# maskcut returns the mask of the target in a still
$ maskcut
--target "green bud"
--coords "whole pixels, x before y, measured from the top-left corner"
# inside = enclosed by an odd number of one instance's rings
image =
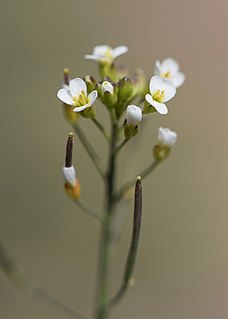
[[[87,74],[84,78],[84,80],[87,86],[88,93],[89,93],[96,89],[97,82],[96,81],[92,76],[88,75]]]
[[[132,95],[135,99],[136,96],[140,96],[144,97],[144,94],[145,96],[147,90],[146,79],[145,73],[141,69],[137,69],[133,75],[132,77],[133,87],[133,91]]]
[[[100,86],[100,96],[103,104],[109,107],[115,105],[118,99],[118,97],[117,93],[118,89],[115,84],[110,81],[105,80]]]
[[[129,139],[133,137],[138,133],[139,129],[139,125],[134,125],[130,124],[132,125],[127,124],[127,120],[125,120],[123,127],[124,125],[124,134],[126,139]]]
[[[153,150],[153,154],[156,161],[160,162],[164,160],[169,156],[170,152],[170,147],[164,145],[158,144],[159,145],[155,145]]]
[[[131,96],[133,91],[133,85],[132,80],[128,77],[127,76],[123,78],[118,82],[118,96],[120,101],[124,101],[128,100]]]

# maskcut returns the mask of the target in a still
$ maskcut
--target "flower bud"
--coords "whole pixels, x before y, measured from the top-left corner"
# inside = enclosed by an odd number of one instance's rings
[[[112,105],[116,104],[118,98],[116,93],[117,89],[112,83],[106,80],[103,82],[100,87],[101,97],[103,104],[107,106],[112,106]]]
[[[168,147],[172,147],[176,143],[177,137],[177,133],[173,131],[168,128],[159,127],[158,132],[158,140],[160,144]]]
[[[138,133],[139,129],[139,123],[141,122],[142,118],[142,112],[140,108],[134,105],[129,105],[127,108],[126,115],[126,119],[124,123],[124,134],[126,139],[128,139],[134,136]]]
[[[137,69],[133,75],[131,79],[132,79],[133,86],[133,90],[132,95],[135,99],[136,96],[144,96],[144,94],[147,88],[146,83],[146,78],[145,74],[142,69]]]
[[[126,115],[127,123],[128,125],[132,125],[136,126],[137,125],[141,122],[142,118],[142,112],[140,108],[134,105],[129,105],[127,108]]]
[[[132,80],[128,77],[127,76],[123,78],[118,82],[118,96],[120,101],[122,100],[127,101],[125,100],[129,99],[132,94],[133,90],[133,85]]]
[[[90,75],[86,75],[84,78],[84,80],[86,84],[88,92],[89,93],[96,89],[96,85],[97,83],[95,79],[91,76]]]
[[[169,129],[160,127],[158,130],[158,140],[159,144],[155,145],[153,152],[154,156],[154,158],[158,161],[162,161],[166,159],[169,155],[171,150],[171,148],[176,142],[177,138],[177,134]]]

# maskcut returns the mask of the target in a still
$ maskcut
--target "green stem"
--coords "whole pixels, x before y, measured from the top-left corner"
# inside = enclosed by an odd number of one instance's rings
[[[102,226],[100,253],[99,259],[98,280],[98,284],[97,299],[95,313],[95,319],[103,319],[107,318],[109,309],[107,302],[109,298],[110,292],[111,267],[113,263],[113,259],[115,244],[115,238],[113,226],[114,199],[113,197],[115,185],[116,167],[115,155],[115,151],[117,140],[118,127],[117,123],[113,121],[112,128],[111,140],[109,146],[109,152],[108,167],[106,177],[106,182],[107,184],[106,189],[107,193],[105,197],[105,210],[107,213],[106,217]]]
[[[91,120],[93,121],[93,122],[97,127],[103,135],[108,142],[110,141],[110,138],[108,134],[102,124],[95,118]]]
[[[125,138],[121,143],[121,144],[117,146],[115,150],[115,154],[117,154],[124,146],[129,140],[130,139]]]
[[[72,318],[83,319],[87,319],[87,317],[76,310],[66,305],[44,291],[33,282],[26,277],[17,267],[8,255],[6,251],[0,243],[0,265],[2,269],[5,274],[14,285],[27,294],[35,300],[43,302],[61,311]]]
[[[89,215],[95,218],[101,222],[103,222],[105,217],[105,213],[104,212],[97,209],[89,205],[85,202],[80,199],[81,200],[75,200],[75,202],[81,209],[83,211]]]
[[[85,135],[77,123],[72,125],[73,128],[80,140],[87,152],[92,161],[97,169],[97,170],[102,178],[103,179],[105,180],[105,175],[104,171],[103,166],[96,152]]]
[[[133,179],[122,186],[118,192],[114,195],[114,199],[117,203],[129,189],[133,187],[135,182],[135,178]],[[138,174],[143,179],[147,177],[150,173],[154,171],[154,170],[158,165],[161,162],[157,161],[155,161],[151,163],[151,164]]]

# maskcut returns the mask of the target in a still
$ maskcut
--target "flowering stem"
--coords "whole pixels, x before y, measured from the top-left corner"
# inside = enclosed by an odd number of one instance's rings
[[[109,136],[102,124],[95,118],[92,119],[92,120],[95,125],[96,125],[103,135],[108,142],[110,141],[110,137]]]
[[[121,199],[126,192],[133,186],[135,182],[135,178],[133,179],[122,186],[119,191],[115,194],[114,199],[117,202]],[[155,161],[151,163],[151,164],[138,174],[143,179],[147,177],[158,165],[161,162],[157,161]]]
[[[114,202],[113,193],[114,195],[115,179],[116,171],[115,150],[117,141],[118,129],[118,125],[116,121],[112,121],[112,129],[111,140],[109,146],[109,152],[108,167],[106,177],[107,188],[106,186],[107,193],[105,197],[105,211],[107,211],[107,214],[102,225],[102,230],[100,244],[99,268],[98,269],[98,284],[97,299],[96,306],[95,319],[105,319],[108,314],[108,302],[110,290],[111,268],[113,261],[115,244],[114,235],[113,222]]]
[[[132,234],[132,238],[130,247],[126,264],[123,279],[122,284],[119,290],[112,300],[111,299],[108,303],[109,306],[112,306],[116,304],[122,298],[130,284],[131,284],[132,275],[135,264],[138,249],[142,217],[142,194],[141,177],[139,176],[138,175],[135,187],[135,193],[134,212],[133,227]]]
[[[81,129],[78,124],[72,124],[73,128],[87,152],[92,161],[97,169],[97,170],[102,178],[103,179],[105,179],[105,175],[104,171],[103,166],[96,152],[85,135]]]
[[[101,222],[103,222],[105,217],[105,213],[104,212],[97,209],[89,205],[85,202],[80,199],[81,200],[75,200],[75,202],[81,209],[82,210],[86,213],[95,218]]]
[[[17,267],[8,255],[6,251],[0,243],[0,265],[5,274],[12,283],[35,300],[43,302],[61,311],[72,318],[83,319],[87,319],[87,317],[76,310],[66,305],[60,301],[50,295],[44,291],[33,282],[24,275]]]

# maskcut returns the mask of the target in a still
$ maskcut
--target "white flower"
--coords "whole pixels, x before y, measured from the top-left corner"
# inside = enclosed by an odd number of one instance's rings
[[[113,94],[114,88],[112,84],[110,82],[106,81],[104,81],[101,86],[101,91],[103,95],[105,92],[109,92],[112,96]]]
[[[63,176],[65,180],[65,182],[72,186],[73,187],[77,184],[76,173],[74,166],[70,166],[72,167],[63,167]]]
[[[153,76],[150,81],[149,87],[150,89],[150,94],[146,94],[145,98],[147,102],[151,105],[156,109],[158,113],[163,114],[167,114],[168,110],[166,106],[163,102],[166,102],[173,98],[173,97],[176,93],[176,89],[172,84],[172,83],[159,76]]]
[[[96,90],[92,91],[87,97],[87,89],[86,84],[83,80],[79,78],[76,78],[71,80],[69,84],[69,88],[65,87],[59,90],[57,94],[57,97],[66,104],[70,105],[75,106],[75,107],[73,111],[76,112],[80,112],[89,107],[93,105],[97,97],[97,92]]]
[[[173,131],[168,128],[159,127],[158,132],[158,140],[160,144],[167,147],[171,147],[176,143],[177,137],[177,133]]]
[[[91,59],[100,62],[105,62],[111,64],[115,58],[127,52],[128,50],[129,49],[125,46],[121,46],[114,48],[109,47],[111,46],[106,45],[102,45],[100,46],[96,46],[93,50],[93,54],[91,55],[87,55],[83,56],[87,59]]]
[[[142,118],[142,110],[138,107],[134,105],[130,105],[127,107],[126,116],[127,124],[136,126],[141,122]]]
[[[176,60],[175,60],[172,58],[167,58],[161,62],[157,60],[155,63],[154,70],[155,75],[158,75],[172,82],[173,85],[177,88],[181,86],[184,83],[185,79],[185,75],[181,72],[179,72],[179,65]]]

